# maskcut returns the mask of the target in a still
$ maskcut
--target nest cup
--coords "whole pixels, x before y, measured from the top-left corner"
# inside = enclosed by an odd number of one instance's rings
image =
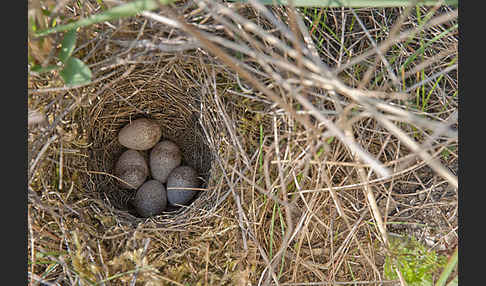
[[[114,165],[119,156],[127,149],[118,142],[118,133],[128,123],[139,118],[147,118],[153,120],[160,126],[162,133],[161,140],[170,140],[178,145],[182,153],[182,165],[187,165],[192,167],[197,171],[200,178],[200,188],[207,189],[200,191],[187,207],[169,207],[162,215],[155,217],[162,222],[171,223],[182,222],[196,215],[203,209],[207,210],[211,208],[217,195],[209,186],[211,171],[214,160],[214,153],[210,147],[202,125],[208,119],[201,106],[204,100],[203,91],[197,77],[202,75],[198,68],[203,64],[199,61],[194,62],[182,58],[177,61],[172,60],[170,63],[138,66],[127,78],[118,81],[99,96],[98,100],[89,111],[89,118],[84,121],[92,144],[89,149],[89,159],[87,163],[88,174],[84,177],[86,188],[91,192],[99,195],[106,205],[121,218],[134,222],[142,219],[136,212],[131,203],[137,191],[121,189],[114,174]],[[150,150],[141,151],[147,160]],[[217,123],[218,119],[212,117],[210,124]]]

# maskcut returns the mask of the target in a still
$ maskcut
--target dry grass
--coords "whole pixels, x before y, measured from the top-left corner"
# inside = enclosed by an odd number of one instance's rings
[[[190,1],[128,19],[95,25],[80,31],[77,55],[92,68],[95,80],[92,84],[74,88],[64,88],[57,74],[29,75],[29,108],[47,116],[44,123],[29,126],[29,248],[29,281],[38,285],[114,285],[325,285],[336,283],[374,285],[400,283],[384,279],[382,267],[390,232],[414,234],[436,249],[451,253],[457,233],[457,178],[453,167],[457,162],[457,131],[451,128],[457,121],[457,75],[450,63],[457,54],[457,31],[441,36],[414,59],[413,54],[457,22],[457,12],[445,7],[421,9],[422,15],[430,11],[431,18],[421,26],[414,9],[317,9],[315,13],[328,17],[314,22],[311,12],[280,7],[269,10],[254,3],[244,5],[205,1]],[[145,220],[134,216],[127,202],[134,193],[118,190],[112,173],[113,161],[122,150],[115,137],[124,124],[141,116],[156,119],[164,129],[163,137],[176,141],[184,149],[184,161],[198,169],[205,182],[200,197],[188,208],[173,211]],[[62,40],[57,35],[40,42],[32,39],[30,54],[39,62],[53,61],[48,51]],[[81,8],[72,0],[59,5],[59,12],[69,18],[97,13],[98,4],[84,1]],[[407,60],[411,61],[403,70],[399,69]],[[326,27],[334,27],[335,36]],[[417,36],[406,42],[411,33]],[[38,6],[31,4],[33,14]]]

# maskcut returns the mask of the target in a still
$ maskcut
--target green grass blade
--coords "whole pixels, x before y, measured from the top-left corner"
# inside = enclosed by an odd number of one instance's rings
[[[413,2],[409,0],[294,0],[293,3],[295,7],[349,7],[353,8],[368,7],[402,7],[410,5]],[[443,2],[438,0],[424,0],[422,1],[418,1],[417,5],[431,6],[435,5],[439,3],[444,3],[447,5],[458,5],[458,0],[444,0]],[[261,4],[268,5],[289,5],[290,0],[259,0]],[[247,0],[231,0],[231,2],[247,2]]]
[[[40,37],[48,35],[53,33],[75,29],[106,21],[127,17],[134,16],[143,11],[148,11],[157,9],[159,5],[156,0],[138,0],[132,2],[115,7],[102,13],[67,24],[43,30],[35,34],[35,36]],[[157,0],[162,4],[167,5],[175,0]]]
[[[259,153],[260,151],[259,158],[259,171],[262,172],[263,170],[263,126],[264,125],[260,124],[260,129],[259,146]]]
[[[59,264],[58,262],[50,260],[38,260],[40,259],[36,260],[34,264],[37,265],[46,265]],[[31,260],[29,260],[28,263],[29,267],[32,263],[33,264]]]
[[[436,281],[436,286],[444,286],[448,278],[453,271],[458,261],[458,249],[457,246],[453,254],[450,258],[447,264],[441,274],[437,282]]]
[[[60,53],[59,53],[58,57],[64,64],[67,60],[72,54],[75,48],[77,38],[77,34],[75,29],[72,29],[67,32],[64,37],[63,40]]]
[[[419,49],[406,60],[400,68],[401,69],[405,69],[412,61],[416,59],[416,57],[423,54],[426,48],[427,48],[443,37],[444,37],[448,34],[458,29],[458,24],[454,25],[448,29],[442,32],[428,41],[425,45],[421,45]]]
[[[425,111],[426,106],[427,106],[431,96],[434,91],[437,87],[440,81],[442,80],[443,76],[442,74],[436,81],[433,86],[431,90],[427,93],[427,95],[423,101],[422,104],[422,111]]]

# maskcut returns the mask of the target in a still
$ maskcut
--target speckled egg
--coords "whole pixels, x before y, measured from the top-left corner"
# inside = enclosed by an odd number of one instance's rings
[[[156,180],[149,180],[142,185],[137,191],[133,204],[135,208],[139,215],[143,217],[148,217],[158,215],[162,213],[165,209],[167,205],[167,195],[166,190],[163,184]]]
[[[159,125],[155,122],[151,120],[144,118],[140,118],[135,120],[123,127],[120,131],[118,135],[118,140],[120,144],[130,149],[139,150],[147,150],[151,148],[160,140],[162,133]]]
[[[164,140],[156,144],[150,153],[149,165],[152,177],[157,180],[165,184],[169,175],[172,170],[180,165],[182,160],[182,155],[180,150],[178,146],[174,143],[168,140]]]
[[[114,172],[117,177],[126,182],[118,181],[120,186],[121,187],[127,189],[136,189],[142,185],[148,177],[149,173],[149,169],[147,163],[145,159],[138,151],[134,150],[127,150],[120,156],[115,164]]]
[[[174,169],[170,174],[168,178],[167,185],[167,198],[169,203],[173,205],[179,204],[184,205],[188,203],[198,192],[194,190],[187,190],[182,188],[197,188],[199,185],[199,181],[197,172],[192,167],[188,166],[181,166]]]

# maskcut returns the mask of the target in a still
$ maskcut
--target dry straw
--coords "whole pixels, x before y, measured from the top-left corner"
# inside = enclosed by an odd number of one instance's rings
[[[230,4],[217,1],[190,1],[162,7],[157,12],[144,12],[136,17],[92,26],[82,30],[78,52],[93,71],[95,82],[79,87],[60,87],[55,76],[32,75],[29,80],[29,108],[47,114],[47,122],[29,126],[29,271],[31,281],[77,285],[139,285],[231,284],[236,285],[303,285],[307,282],[358,281],[362,283],[386,282],[379,267],[379,257],[387,245],[387,221],[394,190],[412,180],[425,167],[434,172],[433,182],[418,179],[418,186],[430,191],[429,183],[457,188],[457,178],[439,156],[449,147],[457,143],[457,132],[450,127],[457,122],[455,101],[445,98],[441,93],[454,93],[456,78],[450,72],[439,74],[453,83],[439,91],[433,103],[435,112],[427,113],[407,108],[414,96],[403,92],[406,78],[384,56],[393,45],[400,46],[410,34],[424,33],[430,38],[453,24],[458,13],[446,7],[429,9],[434,17],[425,25],[414,25],[411,9],[328,10],[329,17],[346,22],[346,17],[357,17],[357,33],[345,34],[344,24],[340,43],[332,38],[318,48],[308,31],[313,27],[302,11],[291,8],[262,6],[256,0],[245,4]],[[112,173],[114,161],[123,150],[115,138],[125,124],[139,117],[151,118],[161,125],[164,138],[172,140],[182,148],[185,163],[197,169],[204,183],[197,199],[189,206],[147,219],[138,218],[129,207],[133,192],[120,190]],[[441,39],[443,47],[429,47],[430,59],[423,62],[431,77],[445,69],[440,61],[455,54],[456,37],[450,36]],[[385,11],[401,14],[383,42],[374,42],[370,29]],[[341,79],[356,73],[356,63],[368,62],[362,81]],[[384,71],[384,85],[366,89],[377,70]],[[96,10],[92,3],[81,10],[89,14]],[[404,61],[412,52],[405,52],[396,62]],[[349,52],[359,46],[359,54],[349,56]],[[417,75],[411,70],[407,77]]]

